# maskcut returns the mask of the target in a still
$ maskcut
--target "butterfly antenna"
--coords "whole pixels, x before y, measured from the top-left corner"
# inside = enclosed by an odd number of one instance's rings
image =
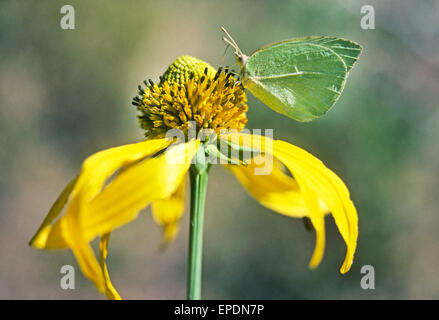
[[[221,64],[220,64],[221,66],[224,65],[224,62],[226,54],[228,49],[231,45],[232,44],[227,43],[227,45],[224,51],[224,53],[222,57]]]
[[[221,39],[227,43],[227,46],[232,46],[234,49],[235,54],[239,54],[239,53],[234,43],[232,43],[228,38],[224,38],[224,37]]]
[[[236,42],[234,40],[224,27],[221,27],[221,29],[225,34],[227,37],[228,38],[223,38],[224,41],[229,44],[235,49],[235,53],[240,54],[238,55],[243,55],[243,54]]]

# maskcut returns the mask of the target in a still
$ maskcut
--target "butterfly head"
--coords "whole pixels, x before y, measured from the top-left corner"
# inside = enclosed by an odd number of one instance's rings
[[[235,60],[238,65],[239,65],[240,69],[243,69],[245,66],[247,62],[249,57],[247,55],[240,53],[240,54],[235,52]]]

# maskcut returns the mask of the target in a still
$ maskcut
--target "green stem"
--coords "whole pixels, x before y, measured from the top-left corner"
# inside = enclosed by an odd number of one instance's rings
[[[188,278],[187,297],[190,300],[201,300],[202,269],[202,255],[203,233],[203,227],[205,203],[208,175],[208,168],[206,167],[201,171],[196,165],[192,165],[190,171],[191,194],[190,225],[189,248]]]

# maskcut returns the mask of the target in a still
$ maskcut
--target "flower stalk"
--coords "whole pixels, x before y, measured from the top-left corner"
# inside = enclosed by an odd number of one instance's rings
[[[204,149],[201,145],[196,156],[196,163],[191,165],[190,172],[191,195],[190,212],[189,241],[188,273],[187,296],[187,300],[201,300],[202,275],[202,261],[203,239],[203,226],[206,194],[208,179],[208,172],[210,168],[210,164],[206,163],[204,155]]]

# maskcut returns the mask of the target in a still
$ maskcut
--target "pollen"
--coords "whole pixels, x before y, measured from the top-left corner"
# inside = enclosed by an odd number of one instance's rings
[[[161,138],[165,136],[167,131],[171,129],[179,129],[187,135],[190,122],[195,123],[197,132],[202,129],[212,129],[217,133],[224,129],[228,130],[235,129],[239,131],[244,128],[247,122],[246,111],[248,110],[247,101],[243,86],[228,68],[216,70],[205,62],[190,56],[182,56],[174,61],[160,78],[160,82],[144,81],[145,87],[139,86],[139,92],[132,102],[137,108],[140,113],[139,118],[140,126],[144,129],[146,138]]]

